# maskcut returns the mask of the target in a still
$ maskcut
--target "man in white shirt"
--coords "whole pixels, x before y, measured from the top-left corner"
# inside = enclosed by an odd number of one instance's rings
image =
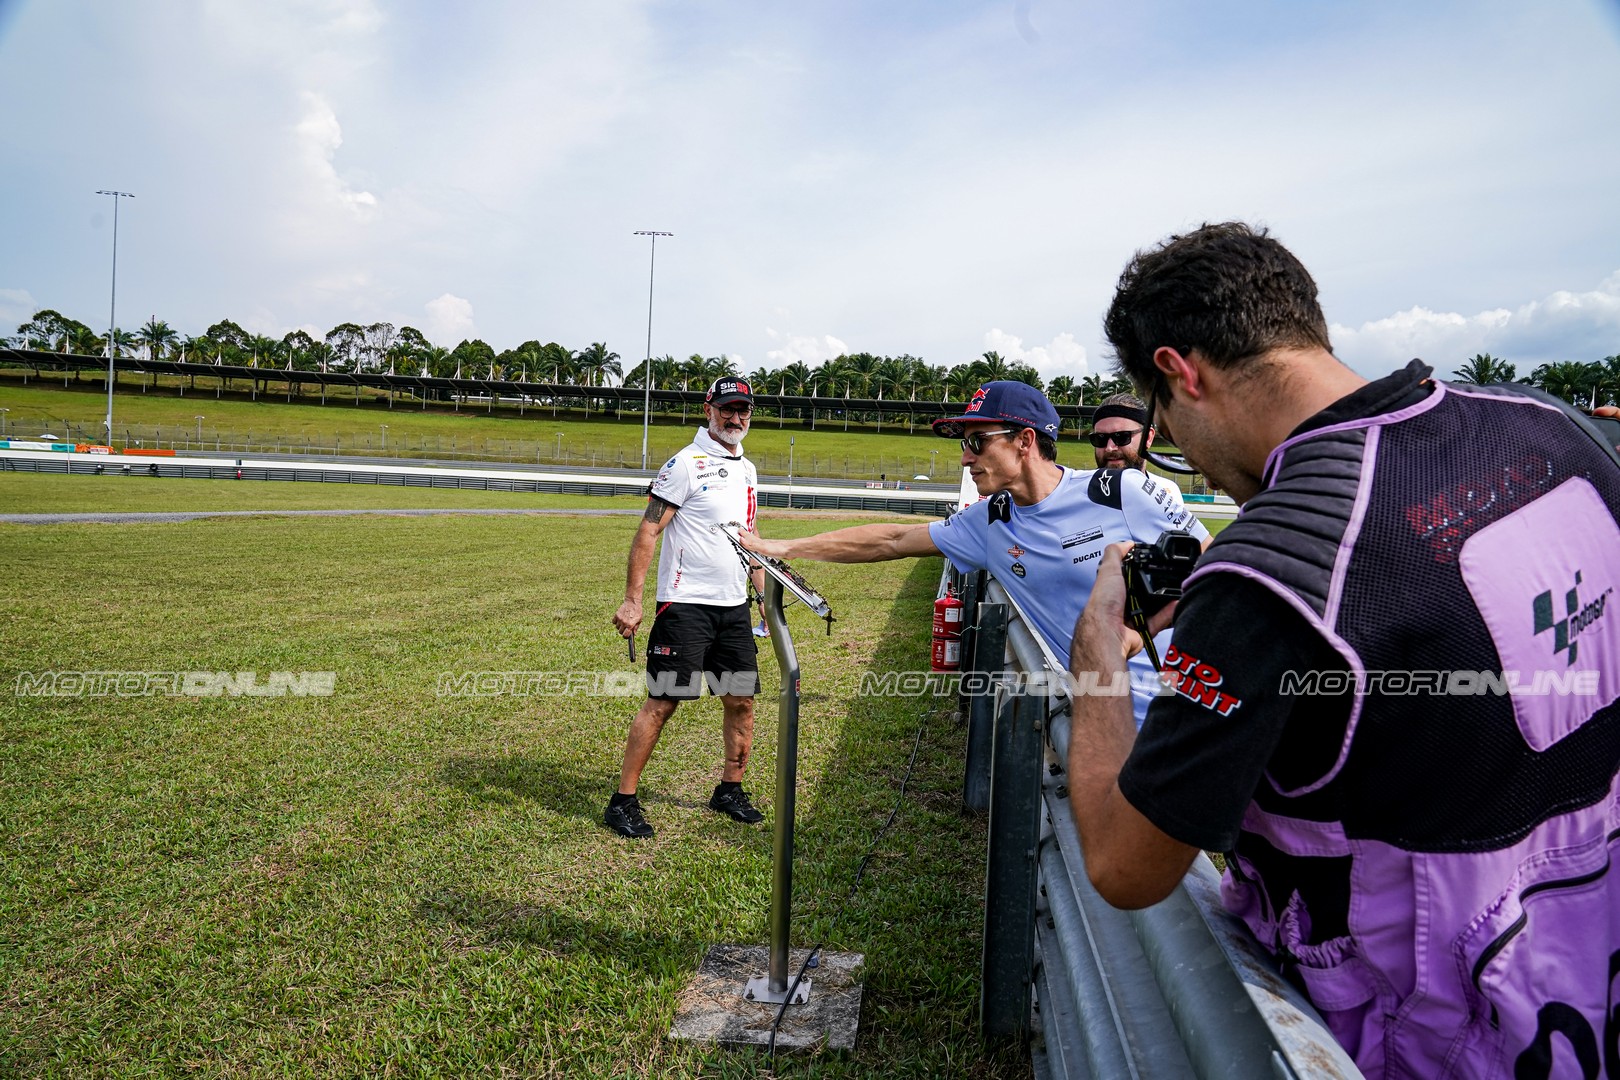
[[[725,761],[721,780],[708,805],[745,825],[764,819],[741,786],[753,739],[754,697],[758,684],[757,651],[750,618],[746,574],[734,547],[714,526],[735,521],[754,530],[757,493],[756,469],[743,455],[742,442],[750,425],[752,398],[747,382],[727,375],[710,386],[703,408],[707,426],[665,464],[649,487],[648,506],[630,549],[625,598],[612,620],[620,635],[633,639],[643,619],[642,596],[652,553],[662,536],[656,591],[657,608],[646,646],[648,696],[631,723],[617,792],[604,812],[604,823],[620,835],[635,840],[655,835],[636,796],[639,779],[665,723],[682,700],[696,700],[704,683],[723,701]],[[756,591],[763,591],[763,571],[753,570]]]
[[[1166,530],[1185,529],[1207,544],[1210,533],[1183,504],[1175,485],[1142,472],[1102,469],[1081,472],[1056,463],[1057,412],[1041,391],[1018,381],[995,381],[978,388],[962,415],[934,421],[936,435],[961,440],[962,459],[983,499],[945,520],[922,525],[880,524],[858,526],[794,540],[743,539],[746,547],[767,556],[850,563],[944,554],[959,570],[989,570],[1016,602],[1060,661],[1069,656],[1074,626],[1089,597],[1105,546],[1122,541],[1153,542]],[[1138,724],[1158,687],[1157,676],[1145,656],[1133,662],[1130,677]]]

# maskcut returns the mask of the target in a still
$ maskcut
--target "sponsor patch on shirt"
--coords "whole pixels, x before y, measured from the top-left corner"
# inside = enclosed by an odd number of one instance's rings
[[[1025,552],[1026,550],[1016,545],[1007,549],[1007,554],[1011,556],[1015,559],[1019,559]]]
[[[1023,579],[1026,575],[1026,569],[1021,562],[1016,561],[1011,564],[1010,569],[1015,576]]]
[[[1062,537],[1061,546],[1066,549],[1094,542],[1102,538],[1105,530],[1098,528],[1094,528]]]
[[[1174,691],[1178,695],[1223,717],[1230,715],[1243,704],[1240,699],[1219,689],[1224,679],[1217,669],[1187,654],[1173,644],[1168,647],[1164,659],[1164,670],[1173,680]]]

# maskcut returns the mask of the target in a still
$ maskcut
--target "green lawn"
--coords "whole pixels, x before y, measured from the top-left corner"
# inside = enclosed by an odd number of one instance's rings
[[[487,670],[630,670],[608,620],[619,596],[631,521],[621,518],[218,518],[173,525],[0,526],[0,556],[13,582],[0,599],[0,678],[49,671],[335,671],[333,697],[0,697],[0,841],[7,856],[0,891],[0,1072],[8,1076],[748,1076],[763,1070],[763,1055],[667,1042],[678,993],[710,943],[765,943],[770,873],[770,833],[733,825],[701,807],[719,771],[718,704],[682,707],[654,757],[641,789],[660,836],[642,845],[618,840],[598,825],[634,700],[602,697],[437,697],[439,673]],[[1016,1049],[987,1050],[974,1032],[985,828],[959,812],[964,731],[935,701],[858,699],[851,693],[863,669],[921,666],[938,560],[808,569],[839,615],[834,632],[790,609],[804,673],[794,941],[867,954],[861,1043],[853,1055],[784,1062],[785,1075],[1027,1077],[1030,1064]],[[409,496],[411,505],[507,499],[535,505],[536,496],[259,483],[246,498]],[[843,899],[873,831],[888,813],[918,724],[923,745],[903,808],[853,902]],[[774,763],[776,676],[768,658],[750,786],[769,811]],[[166,481],[148,509],[231,502],[246,484]],[[61,488],[115,505],[140,480],[75,478]],[[34,476],[6,476],[0,494],[14,510],[50,503]],[[782,533],[832,527],[822,520],[781,522]]]
[[[0,513],[163,512],[170,511],[352,509],[386,510],[450,508],[618,508],[640,510],[647,504],[643,496],[588,496],[350,484],[155,478],[139,474],[99,476],[0,472]]]
[[[258,401],[215,399],[212,386],[178,395],[178,388],[164,385],[146,394],[121,380],[114,401],[114,427],[118,443],[187,447],[270,449],[593,465],[602,468],[639,467],[642,435],[640,416],[586,418],[565,412],[554,420],[548,408],[530,408],[525,417],[490,415],[474,404],[456,412],[444,405],[387,408],[384,400],[362,396],[362,405],[334,397],[330,404],[288,403],[283,395],[261,395]],[[795,475],[896,480],[922,474],[953,483],[960,477],[958,443],[935,437],[921,424],[912,435],[890,424],[880,433],[822,418],[814,429],[760,415],[746,441],[748,455],[763,473],[785,476],[791,463]],[[24,388],[21,369],[0,369],[0,408],[6,408],[6,431],[19,436],[70,435],[69,424],[86,439],[98,439],[107,410],[103,382],[31,378]],[[689,441],[700,420],[696,409],[683,427],[678,417],[657,416],[649,432],[649,463],[656,467]],[[1059,442],[1059,462],[1077,468],[1094,468],[1093,450],[1070,433]]]

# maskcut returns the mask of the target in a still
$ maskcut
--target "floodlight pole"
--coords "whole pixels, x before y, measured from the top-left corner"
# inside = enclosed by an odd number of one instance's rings
[[[112,429],[115,343],[114,338],[116,323],[116,277],[119,198],[134,198],[131,193],[113,190],[97,190],[96,194],[114,197],[114,209],[115,213],[113,234],[111,295],[107,344],[108,373],[107,384],[107,407],[105,423],[105,441],[110,447],[112,440]]]
[[[644,394],[643,435],[641,453],[641,469],[646,470],[648,466],[648,439],[650,412],[651,360],[651,344],[656,241],[659,236],[673,236],[673,233],[653,230],[637,230],[633,235],[647,235],[650,239],[649,286],[649,308],[646,356],[644,367]]]

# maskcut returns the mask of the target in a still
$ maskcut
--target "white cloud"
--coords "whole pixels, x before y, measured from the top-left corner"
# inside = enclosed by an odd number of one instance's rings
[[[1379,375],[1415,357],[1432,364],[1440,375],[1446,375],[1477,353],[1488,353],[1516,364],[1522,376],[1539,363],[1562,360],[1589,361],[1620,352],[1620,274],[1618,270],[1593,290],[1580,293],[1560,290],[1511,310],[1499,307],[1467,315],[1415,307],[1352,328],[1336,324],[1329,328],[1336,352],[1348,365],[1365,375]]]
[[[985,334],[983,339],[987,350],[996,352],[1009,361],[1023,363],[1035,368],[1047,380],[1063,375],[1078,380],[1089,374],[1087,351],[1069,332],[1062,333],[1045,345],[1025,348],[1022,338],[1005,332],[998,328],[993,328]]]
[[[477,333],[473,318],[473,307],[470,301],[448,292],[423,305],[427,315],[425,322],[424,335],[431,341],[449,348],[463,340],[475,337]]]
[[[765,334],[772,343],[779,343],[777,347],[766,351],[766,359],[772,367],[784,367],[800,361],[812,368],[826,361],[849,352],[848,344],[833,335],[811,336],[794,336],[784,335],[773,329],[767,328]]]
[[[304,106],[303,114],[295,128],[300,153],[306,167],[323,192],[337,201],[359,220],[366,220],[377,207],[377,198],[370,191],[357,190],[339,176],[334,165],[334,158],[343,141],[341,127],[331,106],[318,94],[306,91],[301,95]]]
[[[15,332],[17,326],[29,320],[41,308],[31,294],[25,289],[12,289],[0,288],[0,338]]]

